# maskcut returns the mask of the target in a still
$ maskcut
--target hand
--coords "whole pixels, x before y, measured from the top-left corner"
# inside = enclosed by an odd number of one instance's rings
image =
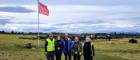
[[[77,54],[77,52],[74,53]]]
[[[57,49],[60,50],[59,46]]]
[[[81,51],[79,54],[82,55]]]

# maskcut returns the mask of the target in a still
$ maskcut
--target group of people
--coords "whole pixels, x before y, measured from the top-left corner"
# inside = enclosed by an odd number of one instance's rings
[[[61,36],[57,36],[57,38],[54,38],[52,34],[48,35],[50,36],[45,40],[45,45],[46,59],[49,60],[56,60],[54,59],[59,60],[61,60],[62,53],[64,53],[65,60],[72,60],[71,58],[73,57],[73,60],[79,60],[80,60],[80,59],[82,55],[84,56],[84,60],[92,60],[94,55],[94,47],[92,43],[91,42],[91,38],[88,36],[86,36],[85,41],[83,46],[82,44],[79,40],[79,37],[75,36],[73,40],[71,39],[66,35],[65,35],[63,39]]]

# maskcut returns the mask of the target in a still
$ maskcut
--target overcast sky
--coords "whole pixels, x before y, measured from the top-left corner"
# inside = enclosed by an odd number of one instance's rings
[[[93,32],[140,32],[140,4],[140,0],[39,0],[43,3],[48,6],[48,8],[50,12],[50,16],[40,15],[40,31],[43,32],[67,32],[74,33]],[[28,32],[37,32],[37,1],[35,0],[11,0],[0,0],[0,30],[11,31],[16,31],[23,32],[21,31]]]

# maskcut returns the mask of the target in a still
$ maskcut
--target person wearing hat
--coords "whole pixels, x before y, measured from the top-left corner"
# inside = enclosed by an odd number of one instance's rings
[[[48,60],[54,60],[54,59],[55,53],[54,55],[55,47],[55,37],[54,39],[52,34],[48,35],[50,36],[45,40],[45,46],[46,58]]]
[[[83,48],[83,52],[84,60],[92,60],[94,55],[95,55],[94,50],[94,46],[91,41],[91,38],[88,36],[86,36]]]

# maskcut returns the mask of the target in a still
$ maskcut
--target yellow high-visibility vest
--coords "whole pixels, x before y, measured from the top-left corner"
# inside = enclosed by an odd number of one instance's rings
[[[45,40],[48,42],[47,49],[48,52],[53,51],[55,51],[55,39],[53,37],[53,40],[49,40],[51,39],[49,38]]]

